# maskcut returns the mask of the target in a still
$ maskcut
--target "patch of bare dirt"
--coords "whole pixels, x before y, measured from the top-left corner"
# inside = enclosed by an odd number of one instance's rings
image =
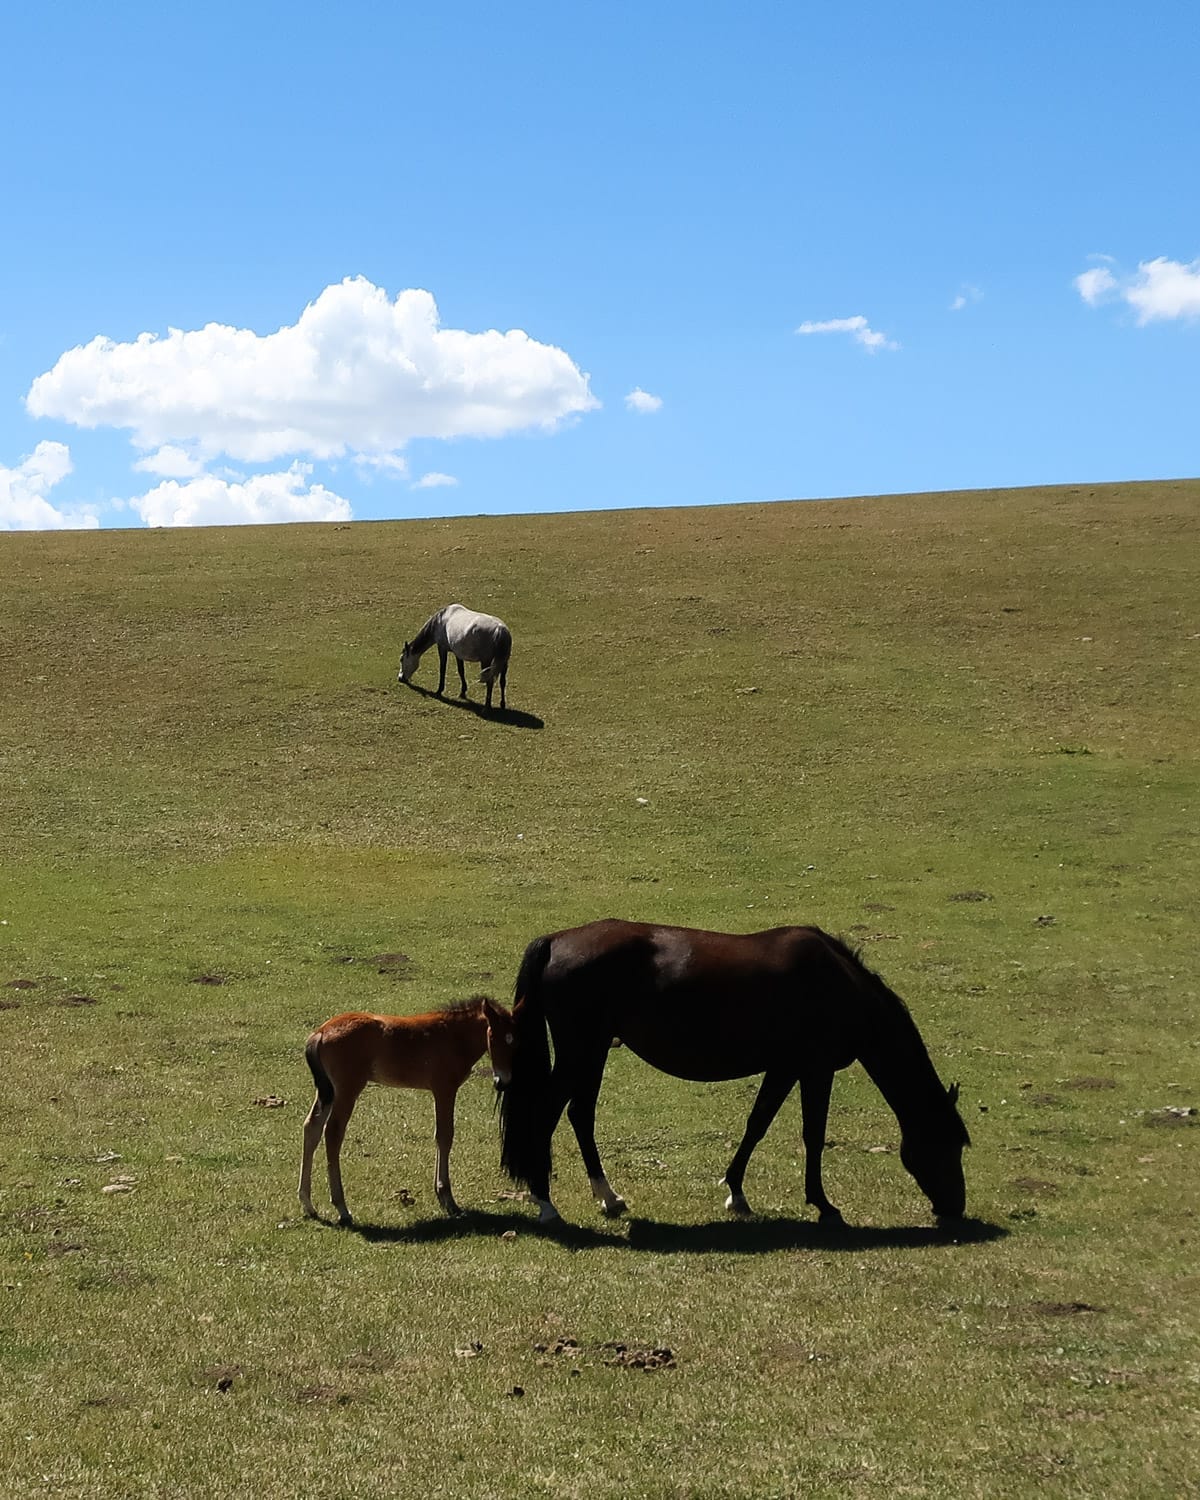
[[[1109,1090],[1117,1087],[1116,1081],[1108,1078],[1087,1076],[1063,1081],[1062,1087],[1070,1090],[1093,1091]]]
[[[1013,1180],[1010,1185],[1015,1189],[1023,1193],[1033,1196],[1053,1196],[1058,1194],[1060,1190],[1059,1185],[1053,1182],[1029,1177],[1021,1177]]]
[[[1071,1316],[1081,1314],[1103,1312],[1103,1308],[1081,1301],[1039,1301],[1031,1304],[1031,1310],[1042,1316],[1053,1317]]]

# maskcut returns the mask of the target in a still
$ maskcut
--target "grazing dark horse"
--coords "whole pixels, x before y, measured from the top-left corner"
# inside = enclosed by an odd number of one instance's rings
[[[438,695],[444,692],[448,655],[455,655],[461,685],[460,697],[465,698],[468,693],[464,661],[481,663],[480,681],[486,685],[486,707],[491,709],[494,683],[500,684],[500,708],[505,710],[507,671],[512,648],[512,637],[508,626],[496,617],[470,610],[457,602],[443,607],[428,619],[411,642],[404,642],[398,680],[403,683],[410,682],[424,652],[434,646],[438,649],[440,665]]]
[[[725,1173],[729,1211],[749,1214],[742,1181],[750,1157],[795,1083],[801,1087],[806,1198],[824,1221],[841,1222],[822,1185],[821,1162],[833,1074],[859,1059],[896,1116],[902,1133],[901,1159],[941,1219],[962,1217],[966,1203],[961,1155],[970,1138],[956,1107],[958,1087],[944,1088],[904,1002],[843,943],[814,927],[785,927],[744,936],[608,919],[538,938],[525,951],[515,988],[512,1080],[501,1101],[502,1166],[515,1181],[527,1183],[543,1222],[559,1217],[550,1199],[551,1138],[566,1107],[594,1193],[609,1216],[626,1207],[606,1179],[594,1138],[595,1108],[610,1043],[614,1035],[653,1067],[683,1079],[711,1081],[765,1074],[743,1137]],[[552,1067],[546,1029],[555,1047]]]
[[[341,1180],[340,1154],[345,1132],[359,1096],[369,1083],[400,1088],[428,1090],[434,1095],[436,1148],[435,1195],[447,1214],[459,1213],[450,1182],[449,1161],[454,1135],[455,1096],[484,1050],[488,1050],[498,1091],[508,1084],[514,1038],[511,1015],[485,997],[478,997],[418,1016],[392,1016],[358,1012],[339,1014],[316,1028],[307,1039],[305,1055],[318,1092],[305,1122],[298,1197],[306,1215],[319,1217],[311,1199],[312,1161],[319,1142],[325,1140],[330,1194],[342,1226],[352,1224]]]

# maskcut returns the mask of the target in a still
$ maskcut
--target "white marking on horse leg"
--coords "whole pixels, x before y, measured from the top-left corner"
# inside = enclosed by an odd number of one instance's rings
[[[752,1211],[743,1193],[739,1191],[730,1193],[726,1200],[725,1205],[726,1210],[736,1215],[743,1216],[750,1216]]]
[[[593,1194],[600,1203],[604,1214],[610,1217],[619,1216],[627,1207],[625,1200],[612,1189],[603,1171],[599,1176],[589,1177],[589,1181]]]

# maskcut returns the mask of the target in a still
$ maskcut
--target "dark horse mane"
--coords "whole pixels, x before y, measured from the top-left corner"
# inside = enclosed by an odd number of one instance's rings
[[[889,1042],[903,1049],[921,1071],[936,1076],[928,1051],[905,1001],[864,961],[861,948],[852,946],[841,938],[821,932],[829,951],[844,967],[859,989],[871,994],[878,1003],[881,1022],[892,1032]],[[964,1146],[971,1144],[968,1130],[956,1106],[957,1090],[956,1084],[951,1091],[935,1090],[932,1098],[945,1098],[947,1109],[937,1111],[938,1119],[929,1122],[944,1129],[954,1140]],[[872,1049],[868,1047],[864,1056],[860,1051],[859,1059],[885,1095],[889,1098],[889,1091],[876,1074]]]

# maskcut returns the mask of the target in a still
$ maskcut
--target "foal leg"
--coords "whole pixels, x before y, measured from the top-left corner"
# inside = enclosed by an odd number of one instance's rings
[[[323,1106],[318,1094],[304,1123],[302,1159],[298,1191],[299,1201],[306,1216],[320,1218],[312,1203],[311,1196],[311,1177],[313,1157],[324,1130],[328,1112]]]
[[[349,1226],[353,1221],[346,1204],[340,1170],[340,1153],[347,1127],[360,1091],[337,1095],[331,1107],[324,1134],[326,1148],[330,1195],[342,1226]]]
[[[803,1136],[805,1147],[805,1183],[806,1201],[818,1209],[821,1222],[831,1225],[842,1223],[842,1214],[828,1201],[823,1188],[821,1167],[833,1074],[833,1069],[816,1073],[805,1073],[800,1080],[801,1103],[803,1118]]]
[[[461,685],[460,694],[460,698],[466,698],[468,695],[468,688],[463,659],[456,655],[455,659],[457,664]]]
[[[453,1198],[449,1168],[449,1159],[454,1137],[454,1110],[457,1086],[443,1086],[434,1090],[436,1158],[434,1185],[438,1202],[448,1215],[458,1215],[461,1211]]]
[[[725,1206],[728,1211],[741,1215],[749,1215],[751,1211],[743,1192],[744,1173],[751,1155],[769,1127],[796,1081],[794,1071],[767,1071],[747,1122],[745,1133],[725,1174],[724,1181],[730,1190]]]
[[[567,1110],[568,1116],[577,1139],[591,1188],[606,1217],[619,1216],[627,1207],[625,1200],[613,1190],[604,1171],[594,1137],[595,1110],[608,1049],[606,1045],[596,1060],[580,1067],[576,1075],[576,1084]]]

